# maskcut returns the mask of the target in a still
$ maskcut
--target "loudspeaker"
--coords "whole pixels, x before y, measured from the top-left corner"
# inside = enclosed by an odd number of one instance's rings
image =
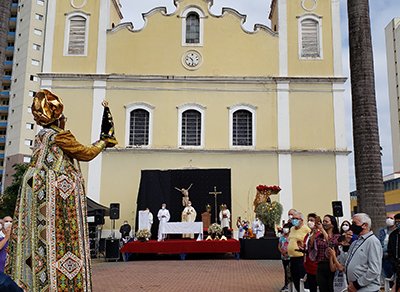
[[[104,218],[105,214],[105,210],[103,209],[96,209],[95,212],[95,220],[94,224],[97,226],[98,225],[104,225],[105,221]]]
[[[118,203],[111,203],[110,206],[110,219],[119,219],[120,213],[119,215],[120,211],[119,213],[120,204]]]
[[[342,202],[340,201],[332,201],[332,205],[333,215],[335,217],[343,217],[343,213]]]
[[[105,256],[106,260],[118,260],[119,258],[119,239],[106,239],[105,244]]]

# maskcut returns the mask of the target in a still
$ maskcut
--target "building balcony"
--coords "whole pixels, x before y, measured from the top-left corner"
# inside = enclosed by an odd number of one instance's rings
[[[17,12],[18,10],[18,3],[12,3],[11,6],[11,11],[13,12]]]
[[[3,81],[4,83],[4,81],[11,82],[11,75],[3,75],[2,79]]]
[[[9,98],[10,94],[10,91],[8,90],[6,91],[0,91],[0,95],[3,97]]]
[[[6,48],[6,52],[12,52],[13,53],[14,52],[14,48],[16,47],[13,46],[7,46]]]
[[[9,106],[3,106],[5,105],[1,106],[0,107],[0,112],[8,112],[9,108]]]
[[[14,61],[4,61],[4,63],[3,63],[5,68],[8,69],[8,68],[12,68],[13,62]]]
[[[15,38],[16,32],[12,32],[10,31],[7,33],[8,37]]]
[[[17,19],[16,17],[10,17],[9,20],[10,23],[15,23]]]
[[[4,159],[5,155],[4,153],[0,153],[0,159]]]
[[[6,122],[8,121],[1,121],[0,124],[0,128],[6,128],[8,123]],[[0,143],[5,143],[5,137],[0,137]]]

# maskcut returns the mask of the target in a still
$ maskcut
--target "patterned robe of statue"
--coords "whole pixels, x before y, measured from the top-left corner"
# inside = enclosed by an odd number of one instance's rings
[[[88,238],[86,200],[84,188],[84,183],[78,162],[74,160],[88,161],[94,158],[104,149],[105,145],[104,141],[99,141],[90,146],[85,146],[79,143],[71,133],[52,126],[52,128],[44,128],[36,136],[31,164],[24,176],[23,182],[16,206],[15,217],[9,249],[9,257],[7,263],[6,272],[27,291],[92,291],[91,281],[90,254]]]

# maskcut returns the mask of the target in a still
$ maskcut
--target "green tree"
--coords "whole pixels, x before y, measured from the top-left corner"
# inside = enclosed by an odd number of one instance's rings
[[[0,208],[0,218],[7,216],[13,216],[19,192],[22,182],[23,177],[29,165],[30,164],[15,164],[13,167],[15,171],[13,175],[13,180],[12,184],[5,189],[4,193],[1,197]]]
[[[350,64],[352,99],[353,133],[356,183],[358,198],[358,211],[366,213],[371,217],[373,224],[373,230],[377,231],[379,227],[384,226],[385,214],[384,188],[383,183],[378,124],[375,91],[373,53],[371,35],[371,30],[368,0],[347,0],[348,15],[349,35]]]

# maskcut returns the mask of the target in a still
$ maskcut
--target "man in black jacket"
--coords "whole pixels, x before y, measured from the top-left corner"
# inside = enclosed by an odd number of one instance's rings
[[[131,229],[131,227],[126,220],[125,220],[123,225],[120,228],[121,237],[124,238],[129,237]]]
[[[396,279],[396,287],[400,287],[400,213],[399,213],[394,216],[394,217],[396,228],[390,233],[389,238],[387,250],[389,259],[392,263],[393,267],[393,272],[394,270],[397,276]]]

